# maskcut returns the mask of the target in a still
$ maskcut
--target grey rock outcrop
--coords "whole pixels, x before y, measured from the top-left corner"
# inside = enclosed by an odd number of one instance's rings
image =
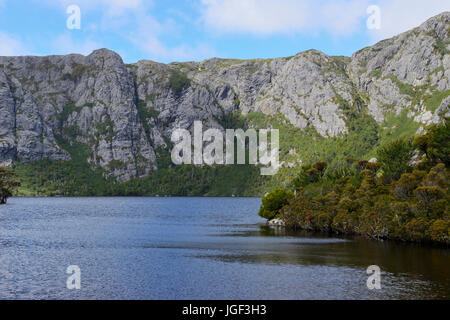
[[[83,147],[89,151],[89,161],[93,167],[100,167],[119,181],[126,181],[134,177],[144,177],[157,168],[157,150],[169,150],[171,132],[177,127],[192,129],[194,120],[202,120],[205,127],[224,129],[226,116],[233,112],[239,112],[245,116],[254,112],[276,117],[300,130],[308,127],[325,137],[341,136],[348,132],[347,121],[343,106],[343,101],[349,105],[363,103],[372,117],[381,125],[387,116],[406,112],[410,118],[425,125],[437,122],[445,115],[450,115],[450,12],[445,12],[429,20],[415,29],[356,52],[352,57],[332,57],[315,50],[306,51],[289,58],[245,60],[211,59],[201,62],[162,64],[150,61],[141,61],[126,66],[116,53],[105,49],[95,51],[88,56],[76,55],[40,57],[0,57],[0,165],[18,161],[29,162],[45,159],[69,161]]]

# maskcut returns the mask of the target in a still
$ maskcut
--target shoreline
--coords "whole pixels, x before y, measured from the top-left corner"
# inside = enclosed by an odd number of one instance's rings
[[[340,233],[329,231],[330,232],[321,231],[310,229],[303,228],[299,225],[295,226],[286,226],[286,223],[281,219],[277,218],[275,219],[267,220],[265,224],[266,227],[276,230],[284,230],[293,234],[302,232],[309,233],[317,235],[324,235],[340,237],[345,238],[359,238],[364,239],[369,241],[384,242],[391,242],[404,244],[411,245],[426,246],[435,248],[450,249],[450,243],[447,244],[445,243],[428,240],[417,241],[405,240],[394,238],[380,238],[365,236],[361,234],[353,233]]]
[[[171,196],[163,195],[136,195],[128,196],[124,195],[118,196],[111,195],[97,196],[47,196],[44,195],[40,196],[13,196],[8,199],[16,199],[39,198],[257,198],[261,200],[262,196],[205,196],[192,196],[170,195]]]

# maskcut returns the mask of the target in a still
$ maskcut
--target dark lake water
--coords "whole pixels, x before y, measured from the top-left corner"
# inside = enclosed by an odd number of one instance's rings
[[[253,198],[14,198],[5,206],[0,206],[0,299],[416,299],[450,299],[450,249],[394,243],[302,234],[289,234],[264,227],[264,221],[257,216],[260,199]],[[78,265],[81,270],[81,290],[66,289],[66,270],[69,265]],[[367,277],[366,270],[369,265],[378,265],[381,269],[381,290],[369,290],[366,285]]]

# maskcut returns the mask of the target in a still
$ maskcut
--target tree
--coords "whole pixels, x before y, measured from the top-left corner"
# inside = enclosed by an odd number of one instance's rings
[[[278,187],[270,193],[263,197],[262,201],[262,205],[259,211],[259,215],[264,218],[270,220],[274,218],[279,212],[282,207],[288,204],[293,197],[292,192],[287,191]]]
[[[400,138],[380,147],[377,151],[377,159],[380,166],[383,171],[383,175],[386,181],[389,182],[399,179],[403,173],[407,173],[410,169],[409,163],[413,155],[413,147],[411,139]]]
[[[428,215],[430,210],[431,204],[445,197],[445,191],[441,188],[437,186],[424,186],[422,187],[418,187],[414,192],[415,197],[423,204],[425,211]]]
[[[402,174],[401,178],[393,185],[392,190],[393,195],[399,200],[404,201],[405,201],[411,196],[413,191],[417,186],[418,182],[419,182],[414,174],[404,173],[406,174]]]
[[[0,167],[0,204],[6,204],[8,198],[13,195],[13,193],[16,189],[16,188],[20,186],[20,182],[16,180],[16,174],[11,170],[6,168]]]
[[[427,128],[427,133],[415,137],[414,142],[414,146],[424,153],[425,153],[428,159],[433,163],[437,163],[442,162],[446,164],[446,166],[450,166],[450,118],[446,117],[443,124],[433,125]]]

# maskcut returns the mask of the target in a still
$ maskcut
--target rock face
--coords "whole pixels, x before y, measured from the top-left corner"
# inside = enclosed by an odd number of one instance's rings
[[[145,60],[127,66],[116,53],[105,49],[98,50],[87,56],[76,55],[37,57],[0,57],[0,164],[9,164],[16,161],[29,162],[45,159],[56,160],[71,160],[81,147],[87,149],[92,167],[100,167],[119,181],[126,181],[133,177],[144,177],[157,168],[157,150],[169,150],[171,132],[176,128],[192,129],[194,120],[203,120],[204,126],[223,129],[225,116],[236,111],[244,115],[255,111],[268,116],[282,116],[286,122],[299,129],[312,128],[323,137],[343,136],[348,132],[344,105],[364,105],[372,117],[381,125],[388,116],[406,112],[408,117],[426,125],[440,120],[445,115],[450,116],[450,12],[445,12],[429,20],[415,29],[356,52],[352,57],[332,57],[315,50],[300,53],[293,57],[265,60],[228,60],[215,58],[201,62],[175,63],[167,65]]]
[[[69,160],[72,156],[62,147],[65,145],[74,148],[79,142],[88,146],[91,154],[89,161],[94,165],[102,167],[121,180],[127,180],[134,176],[144,176],[155,168],[155,152],[145,134],[136,105],[137,95],[133,77],[118,55],[110,51],[102,49],[94,52],[87,57],[79,55],[40,57],[0,57],[0,161],[22,161],[27,162],[45,159],[56,160]]]

